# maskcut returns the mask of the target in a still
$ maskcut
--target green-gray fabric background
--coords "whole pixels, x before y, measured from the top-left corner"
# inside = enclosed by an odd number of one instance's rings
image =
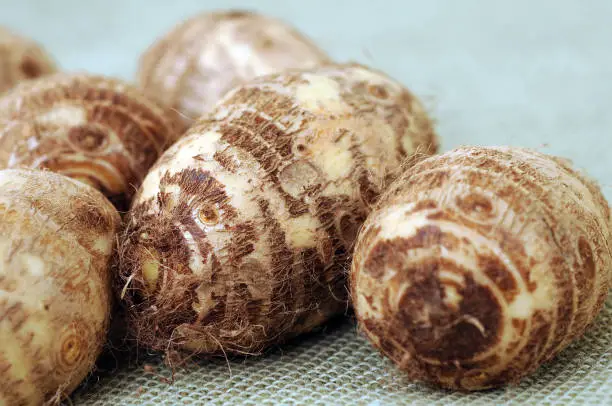
[[[612,113],[612,0],[531,0],[445,0],[380,0],[238,1],[182,0],[96,1],[62,0],[0,0],[0,23],[38,40],[54,55],[64,70],[85,70],[133,80],[138,55],[158,36],[183,19],[201,10],[236,7],[253,9],[283,18],[313,38],[338,61],[355,60],[382,69],[405,84],[424,100],[435,120],[445,150],[461,144],[506,144],[534,147],[546,152],[566,156],[599,180],[608,198],[612,198]],[[594,328],[587,336],[518,387],[464,396],[408,383],[358,335],[349,320],[330,324],[324,333],[315,334],[281,347],[263,358],[232,361],[231,373],[225,361],[202,361],[179,375],[172,386],[143,371],[144,363],[156,363],[158,358],[143,356],[137,365],[120,367],[95,377],[72,398],[75,405],[334,404],[438,404],[469,403],[486,405],[503,403],[576,404],[612,405],[612,296]],[[168,371],[159,366],[159,373],[167,375]]]

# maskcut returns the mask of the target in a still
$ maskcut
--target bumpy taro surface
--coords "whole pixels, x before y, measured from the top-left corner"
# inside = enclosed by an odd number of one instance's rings
[[[293,68],[309,68],[330,62],[329,57],[306,37],[290,26],[277,19],[245,11],[219,11],[199,14],[179,25],[153,44],[140,59],[139,84],[148,94],[182,114],[185,125],[190,125],[204,113],[209,111],[225,92],[231,88],[257,76],[274,73]]]
[[[53,73],[57,70],[54,60],[48,55],[40,45],[33,41],[24,37],[18,35],[4,28],[0,27],[0,94],[9,89],[21,81],[36,78]]]
[[[110,261],[120,220],[118,213],[108,200],[98,191],[84,184],[48,171],[5,169],[0,172],[0,405],[40,405],[47,401],[55,403],[72,392],[91,370],[104,345],[109,324],[112,294],[111,290]]]
[[[142,95],[140,91],[118,80],[85,74],[58,74],[22,83],[0,98],[0,168],[26,167],[40,169],[48,169],[85,182],[100,190],[120,209],[127,209],[131,199],[148,170],[164,150],[177,138],[179,126],[171,113],[161,108]]]
[[[352,294],[356,313],[362,328],[373,343],[413,378],[459,389],[481,389],[517,381],[551,358],[584,332],[603,305],[612,280],[610,217],[609,207],[598,187],[561,159],[519,148],[461,148],[423,161],[408,170],[390,186],[365,224],[356,244],[351,278]]]
[[[310,330],[347,308],[346,271],[355,236],[382,188],[407,156],[432,154],[437,148],[437,139],[421,104],[402,86],[386,76],[360,65],[338,65],[262,77],[230,91],[211,115],[204,118],[161,157],[143,182],[127,219],[128,226],[123,239],[120,274],[116,285],[128,312],[132,330],[140,344],[163,350],[173,347],[198,352],[237,352],[254,353],[296,334]]]

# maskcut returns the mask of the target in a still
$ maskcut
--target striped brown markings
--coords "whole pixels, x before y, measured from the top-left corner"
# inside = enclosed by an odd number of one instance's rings
[[[381,192],[382,180],[380,185],[374,184],[370,178],[369,172],[365,163],[366,159],[363,153],[361,153],[358,145],[353,141],[350,150],[353,160],[353,166],[351,169],[351,176],[356,177],[353,181],[359,186],[359,195],[363,208],[367,208],[368,210],[377,202]]]
[[[176,185],[180,187],[180,196],[172,196],[174,207],[161,207],[162,212],[170,211],[165,215],[173,219],[173,223],[177,222],[183,225],[188,232],[193,236],[201,256],[205,258],[214,251],[213,247],[207,239],[206,234],[196,222],[193,216],[199,216],[201,221],[219,223],[224,224],[225,228],[237,218],[237,213],[225,191],[225,186],[215,179],[210,172],[198,169],[190,168],[172,175],[166,174],[160,179],[160,191],[165,190],[167,186]],[[187,266],[189,259],[182,263]],[[216,215],[213,220],[211,212]],[[192,201],[188,206],[186,201]],[[239,249],[233,246],[234,251]],[[197,209],[197,214],[192,212]]]
[[[567,246],[564,242],[569,236],[556,234],[561,229],[557,227],[555,213],[559,211],[549,193],[557,186],[539,174],[536,169],[526,163],[518,166],[510,166],[503,168],[495,168],[496,172],[504,175],[504,177],[526,189],[531,196],[537,196],[536,200],[530,205],[540,207],[546,216],[544,220],[550,231],[550,236],[548,242],[553,248],[554,255],[548,262],[556,281],[558,303],[555,321],[556,327],[554,331],[550,331],[552,340],[546,348],[548,351],[543,350],[543,355],[558,346],[567,339],[572,326],[575,322],[575,313],[573,309],[578,305],[575,301],[575,281],[573,276],[572,265],[566,260],[572,255],[567,255],[562,247]],[[475,159],[481,168],[488,170],[496,165],[490,156],[478,157],[482,154],[475,154],[479,159]],[[531,207],[522,199],[516,199],[511,202],[512,205],[516,204],[515,212],[519,213],[523,211],[525,207]],[[506,162],[512,162],[512,154],[501,151],[495,151],[496,156]],[[519,190],[515,189],[514,194]]]
[[[391,90],[388,86],[381,84],[371,84],[365,81],[360,81],[352,84],[352,86],[342,95],[345,102],[353,108],[356,117],[369,116],[376,117],[393,128],[393,134],[395,138],[395,149],[398,155],[396,158],[401,161],[407,156],[408,152],[404,150],[401,140],[405,135],[410,123],[405,112],[412,113],[411,99],[410,104],[398,103],[398,101],[404,101],[404,99],[398,100],[396,92]],[[408,93],[402,89],[402,93]],[[348,87],[347,82],[343,85]]]
[[[35,122],[28,122],[24,121],[16,122],[4,129],[1,139],[0,144],[7,145],[7,151],[12,151],[13,159],[18,158],[12,165],[13,167],[23,165],[30,166],[36,162],[38,168],[46,168],[62,173],[77,169],[81,167],[90,171],[92,163],[71,160],[76,157],[75,150],[91,157],[102,156],[103,152],[85,152],[74,144],[80,142],[74,138],[89,136],[84,132],[96,131],[96,136],[103,135],[103,132],[98,132],[94,125],[75,128],[69,131],[67,139],[47,135],[61,130],[58,126],[50,124],[39,124]],[[112,194],[117,192],[117,188],[124,183],[123,179],[119,182],[113,181],[117,174],[112,171],[108,171],[104,166],[96,166],[97,176],[86,174],[80,175],[87,177],[90,182],[109,197],[113,198]],[[116,156],[118,172],[129,176],[131,169],[125,165],[119,165],[124,162],[122,156],[118,154],[112,154]],[[26,138],[35,137],[39,143],[32,151],[28,150],[27,141],[23,134],[28,134]],[[6,153],[0,159],[3,165],[7,165],[10,155]],[[43,161],[39,160],[43,156],[47,156]],[[91,143],[91,141],[83,141],[83,143]],[[120,200],[124,198],[119,196]]]
[[[457,245],[456,237],[451,234],[445,233],[437,226],[433,225],[426,225],[417,230],[414,236],[408,237],[398,237],[388,240],[379,241],[369,250],[369,254],[364,263],[364,270],[369,273],[372,278],[379,279],[384,275],[387,268],[402,270],[405,258],[404,256],[407,251],[422,248],[431,248],[437,246],[443,246],[452,251]]]
[[[449,183],[467,185],[471,188],[479,188],[483,190],[493,192],[497,197],[502,198],[512,211],[516,213],[523,213],[525,207],[535,204],[532,196],[541,196],[546,191],[538,184],[531,181],[513,168],[507,168],[500,165],[493,159],[483,157],[482,161],[471,164],[463,157],[461,176],[450,177],[447,172],[445,177],[440,175],[440,170],[435,169],[426,162],[417,165],[408,175],[417,188],[440,188]],[[526,283],[531,285],[530,276],[530,266],[521,259],[525,259],[525,251],[521,243],[511,236],[510,232],[502,232],[498,225],[504,213],[496,213],[494,217],[490,214],[493,208],[490,198],[486,196],[469,192],[468,194],[455,197],[454,204],[460,210],[456,212],[449,207],[444,210],[445,214],[435,213],[430,215],[429,219],[444,219],[450,221],[459,221],[466,226],[483,234],[494,236],[505,249],[513,248],[507,254],[515,261]],[[478,168],[491,173],[503,175],[504,182],[498,182],[489,175],[484,175]],[[545,211],[549,219],[553,218],[553,208],[546,204]],[[450,168],[454,166],[454,162],[448,161],[435,166]],[[522,252],[513,252],[514,248]],[[526,188],[525,192],[519,188]],[[522,197],[516,199],[517,194]],[[460,214],[461,220],[457,219]]]
[[[304,281],[304,288],[306,292],[312,292],[313,296],[319,298],[319,308],[313,310],[334,314],[346,307],[346,302],[348,293],[345,288],[345,278],[352,252],[356,222],[365,221],[365,213],[354,204],[350,205],[350,198],[344,196],[330,197],[318,196],[312,204],[312,208],[321,225],[321,230],[318,237],[322,242],[327,242],[327,247],[314,247],[303,254],[306,269],[310,274]],[[328,250],[332,255],[327,254]]]
[[[86,107],[87,111],[88,125],[97,124],[98,129],[109,129],[114,132],[122,143],[129,154],[135,158],[133,163],[128,161],[129,163],[136,165],[130,169],[143,178],[142,172],[152,165],[158,155],[162,153],[164,145],[155,136],[140,120],[138,116],[133,114],[127,107],[107,105],[100,103],[92,103]],[[95,153],[95,151],[84,151],[90,153]]]
[[[90,157],[98,157],[114,166],[124,179],[127,188],[125,192],[128,196],[132,196],[133,190],[130,186],[140,184],[149,167],[153,164],[161,151],[150,139],[150,135],[140,129],[134,121],[131,113],[120,107],[107,106],[96,104],[87,108],[88,124],[78,127],[74,127],[69,131],[74,132],[98,133],[108,141],[112,131],[122,143],[130,156],[117,152],[110,152],[93,150],[85,150],[81,148],[77,150]]]
[[[299,115],[306,115],[297,108],[294,101],[290,98],[264,86],[257,87],[255,86],[243,86],[234,90],[226,97],[222,100],[222,106],[226,108],[234,106],[240,108],[244,105],[251,107],[256,111],[270,116],[273,122],[280,122],[284,119],[289,120],[282,123],[287,126],[292,124],[290,118]],[[274,83],[276,77],[269,77],[267,76],[261,79],[265,80],[264,85],[268,82]],[[252,83],[258,83],[255,79]],[[266,125],[272,126],[272,122]],[[253,112],[249,114],[253,117]]]
[[[222,168],[231,173],[236,173],[239,167],[239,162],[236,161],[233,156],[225,150],[218,150],[214,153],[213,158]],[[207,160],[198,155],[193,157],[193,159],[206,161]]]
[[[232,233],[231,242],[228,251],[229,253],[228,258],[230,264],[242,262],[242,259],[246,256],[252,253],[255,249],[254,244],[258,239],[257,231],[252,221],[245,221],[245,222],[231,226],[228,231]]]
[[[94,168],[97,175],[81,174],[108,196],[119,209],[127,209],[135,185],[139,184],[147,171],[164,149],[176,136],[177,126],[161,109],[145,99],[134,89],[123,86],[120,81],[94,76],[58,74],[30,84],[25,83],[4,99],[2,115],[18,122],[6,130],[15,133],[16,142],[12,148],[25,163],[45,155],[49,157],[40,165],[60,172],[77,171],[81,167],[86,172]],[[86,114],[86,124],[64,129],[62,124],[36,124],[36,116],[42,112],[50,111],[62,105],[83,109]],[[118,174],[107,170],[100,161],[98,165],[71,160],[75,152],[107,162],[117,169],[121,179],[117,179]],[[107,149],[110,139],[109,131],[113,131],[126,149],[128,155]],[[27,136],[36,136],[40,144],[32,151],[27,150]],[[61,131],[67,135],[60,143],[47,133]]]
[[[171,122],[170,118],[163,115],[163,110],[146,99],[134,89],[126,89],[122,92],[109,88],[114,85],[110,81],[106,88],[104,79],[100,79],[101,87],[87,92],[83,96],[83,100],[89,100],[95,103],[100,103],[102,100],[108,102],[113,106],[123,108],[129,115],[132,121],[138,124],[138,128],[155,147],[159,154],[172,141],[177,137],[176,131],[177,123]],[[86,80],[81,86],[87,86]],[[73,97],[78,100],[78,93]]]
[[[610,254],[610,235],[605,234],[608,225],[600,223],[600,219],[580,205],[568,205],[564,208],[576,224],[583,224],[585,228],[579,231],[579,235],[574,252],[575,261],[574,266],[580,271],[574,273],[578,295],[578,304],[573,331],[571,335],[567,337],[568,342],[583,334],[586,328],[593,318],[593,309],[601,309],[608,291],[607,283],[598,284],[599,291],[593,291],[598,266],[605,266],[604,258]],[[585,186],[591,194],[593,201],[604,216],[604,222],[610,219],[610,208],[601,191],[594,181],[571,167],[571,163],[564,158],[551,157],[567,175]],[[578,201],[583,201],[584,197],[581,192],[569,187],[565,189],[576,196]],[[593,307],[585,305],[593,296],[597,296],[596,302]],[[563,246],[571,250],[568,244]]]
[[[237,217],[237,210],[230,205],[230,201],[224,190],[224,186],[211,176],[210,172],[194,169],[187,169],[172,176],[166,175],[161,179],[160,190],[169,185],[178,185],[181,190],[179,197],[173,197],[178,203],[169,211],[174,223],[178,221],[192,235],[200,253],[205,260],[210,255],[212,268],[211,285],[215,287],[217,278],[231,277],[232,283],[220,291],[213,290],[211,294],[215,307],[205,312],[200,320],[195,321],[198,326],[222,324],[224,329],[238,330],[244,321],[259,322],[263,300],[254,298],[247,281],[241,281],[240,272],[259,272],[259,275],[242,275],[246,278],[256,279],[264,276],[261,267],[251,261],[244,262],[242,258],[254,250],[254,243],[258,238],[253,224],[249,221],[232,225]],[[233,237],[222,258],[208,240],[206,234],[194,220],[193,209],[199,209],[200,220],[211,225],[223,224],[225,229],[231,231]],[[180,261],[186,269],[189,260],[187,257]],[[202,280],[192,285],[193,290],[201,283],[210,283]],[[185,203],[188,199],[193,200],[190,207]],[[232,320],[226,319],[226,314],[231,314]],[[155,247],[159,252],[164,247]],[[197,300],[195,293],[193,300]],[[183,320],[190,323],[194,321]]]
[[[523,165],[519,168],[511,166],[502,166],[489,156],[477,153],[468,158],[472,163],[472,167],[476,167],[504,175],[507,180],[504,184],[496,186],[498,196],[504,198],[511,207],[518,213],[523,212],[524,208],[536,205],[541,208],[548,218],[547,223],[552,225],[554,220],[553,215],[555,209],[548,197],[548,189],[540,185],[550,183],[539,177],[529,166]],[[568,290],[565,282],[570,273],[569,266],[563,258],[566,256],[559,252],[549,262],[557,281],[559,303],[557,307],[554,331],[548,331],[552,336],[552,340],[545,348],[541,348],[541,354],[543,358],[568,338],[567,334],[572,324],[573,306],[573,287]],[[490,189],[493,184],[490,179],[485,179],[479,174],[473,173],[468,176],[464,183],[472,184]],[[510,250],[507,246],[505,250],[516,263],[524,254],[516,253],[516,248],[522,247],[521,243],[516,242]],[[502,157],[508,162],[511,158],[509,154],[496,152],[497,157]],[[527,194],[538,197],[538,203],[534,202]],[[576,282],[580,283],[580,276],[578,271],[575,276]],[[522,192],[517,187],[527,188],[527,192]],[[528,277],[525,277],[527,283],[534,288]],[[521,266],[521,269],[528,269],[530,264]],[[520,271],[524,276],[528,276],[528,271]],[[508,233],[502,241],[507,244]],[[562,240],[558,240],[560,245],[557,249],[564,245]],[[580,323],[579,314],[575,323]],[[516,198],[517,194],[523,195],[520,199]],[[552,234],[555,229],[551,227],[550,230]],[[523,222],[530,221],[524,218]],[[531,178],[526,177],[527,172]],[[555,238],[554,233],[551,238]],[[512,199],[508,199],[511,195]]]
[[[415,99],[406,89],[391,90],[385,84],[370,84],[364,81],[360,81],[353,84],[348,92],[343,93],[344,101],[352,107],[356,116],[371,115],[391,126],[395,140],[395,144],[398,154],[397,159],[401,161],[414,151],[405,151],[402,141],[409,129],[411,124],[410,120],[421,120],[416,126],[420,129],[427,127],[428,131],[411,132],[411,138],[419,147],[418,153],[434,153],[438,147],[433,128],[425,116],[414,115],[413,106]],[[345,82],[344,86],[349,86]]]
[[[521,377],[533,372],[539,367],[540,363],[548,361],[553,356],[553,351],[543,351],[547,348],[552,349],[550,345],[547,344],[548,338],[552,332],[550,320],[552,316],[549,311],[540,310],[536,310],[531,318],[532,325],[530,330],[526,332],[528,335],[524,340],[525,346],[521,348],[517,354],[513,357],[503,370],[491,377],[487,383],[496,386],[511,382],[509,383],[517,382]],[[515,348],[508,348],[508,352],[512,352]]]
[[[85,126],[73,127],[68,131],[68,139],[70,143],[75,149],[86,153],[95,155],[105,149],[108,144],[108,138],[103,128],[98,127],[90,124]]]
[[[278,170],[282,163],[291,158],[291,136],[284,133],[275,126],[259,116],[246,113],[240,119],[229,123],[222,123],[220,131],[222,135],[221,139],[234,147],[239,148],[250,155],[259,163],[269,179],[269,185],[275,189],[282,197],[290,214],[296,217],[308,212],[308,207],[302,200],[292,197],[282,189],[278,175]],[[257,138],[258,134],[265,140],[273,140],[273,144],[264,144]]]
[[[478,265],[480,269],[499,289],[507,303],[511,303],[519,292],[517,283],[512,274],[501,260],[497,256],[478,255]]]
[[[383,314],[395,314],[394,318],[398,332],[409,328],[410,334],[411,348],[415,348],[418,354],[444,362],[456,359],[467,359],[495,345],[502,333],[502,316],[500,304],[487,288],[476,284],[469,272],[450,260],[443,258],[437,258],[430,261],[425,260],[416,264],[410,263],[408,270],[404,256],[412,249],[444,246],[451,250],[457,247],[458,241],[456,237],[442,232],[437,226],[430,225],[421,227],[413,237],[397,237],[393,239],[378,242],[370,251],[363,268],[374,278],[381,278],[387,269],[397,269],[400,273],[400,279],[410,279],[409,287],[404,294],[396,313],[386,299]],[[464,283],[455,287],[462,298],[458,309],[444,303],[445,292],[439,278],[439,274],[442,270],[455,273],[462,276]],[[399,280],[392,283],[403,283]]]
[[[496,184],[489,177],[477,172],[464,172],[462,178],[456,178],[451,181],[457,183],[462,183],[487,190],[496,189],[497,195],[505,201],[515,213],[524,212],[524,208],[536,204],[528,194],[532,196],[542,196],[544,190],[538,183],[533,182],[517,173],[514,168],[504,168],[488,158],[484,157],[478,164],[474,164],[470,167],[484,167],[494,173],[504,173],[504,179],[512,181]],[[430,219],[443,220],[456,222],[475,230],[482,234],[495,238],[506,255],[513,263],[521,275],[530,292],[537,288],[536,282],[532,280],[531,275],[532,261],[527,256],[522,242],[511,232],[499,228],[494,224],[490,226],[485,224],[472,222],[463,215],[460,219],[448,209],[443,212],[438,212],[429,216]],[[551,345],[551,349],[562,339],[572,315],[573,298],[571,292],[559,297],[556,321],[557,325]],[[562,257],[558,255],[550,259],[549,264],[554,271],[558,280],[564,277],[557,274],[570,272]],[[411,181],[424,185],[428,185],[427,176],[423,171],[428,169],[420,167],[413,170],[415,174]],[[549,219],[553,219],[554,208],[546,206],[542,208]],[[525,193],[516,188],[517,183],[529,190]],[[487,212],[484,210],[478,215],[482,217]],[[451,161],[445,165],[454,165]],[[503,190],[502,197],[498,192]],[[463,162],[464,167],[468,162]],[[517,194],[522,198],[516,198]],[[510,190],[504,191],[505,187]],[[563,284],[558,281],[557,285]],[[512,195],[512,199],[507,198]],[[482,206],[486,209],[486,205]]]
[[[552,156],[551,158],[557,163],[559,167],[563,169],[569,176],[575,178],[587,188],[591,194],[599,209],[603,209],[604,214],[604,218],[610,220],[611,218],[611,211],[610,206],[607,202],[605,197],[599,187],[593,179],[589,178],[584,174],[571,167],[568,160],[561,158]],[[611,243],[606,235],[606,245]],[[576,191],[570,189],[568,190],[576,194]],[[579,200],[583,200],[582,199],[579,195]],[[603,226],[599,225],[597,226],[601,227]]]
[[[297,311],[309,304],[305,303],[306,298],[301,288],[296,285],[301,284],[305,275],[299,275],[300,267],[296,262],[300,259],[300,254],[295,252],[286,242],[286,235],[276,215],[270,209],[269,204],[264,198],[259,198],[257,202],[262,214],[262,222],[264,229],[268,234],[268,245],[271,257],[270,262],[270,279],[273,284],[272,291],[267,312],[262,312],[258,315],[268,324],[275,326],[275,331],[285,332],[293,327],[293,320]],[[253,311],[253,318],[258,317]]]
[[[87,76],[64,74],[57,74],[36,81],[32,84],[24,83],[18,88],[19,92],[13,92],[11,99],[20,100],[19,104],[15,104],[12,100],[7,100],[3,103],[4,111],[0,114],[15,119],[31,115],[41,109],[49,110],[59,103],[81,106],[90,112],[91,106],[103,105],[111,109],[122,109],[129,115],[130,121],[135,121],[140,129],[155,146],[159,151],[168,144],[169,138],[173,138],[174,124],[162,114],[163,110],[146,99],[137,90],[112,79],[95,76]]]
[[[120,248],[120,270],[115,279],[115,290],[120,292],[127,285],[129,289],[122,299],[133,323],[131,328],[140,344],[162,351],[167,350],[169,341],[176,327],[180,325],[193,323],[197,315],[191,304],[198,298],[195,291],[199,285],[199,277],[194,276],[186,266],[189,262],[190,253],[181,230],[175,224],[177,212],[162,206],[161,215],[148,215],[153,202],[153,198],[135,205],[131,210],[131,220],[127,223],[122,244]],[[160,283],[164,284],[164,295],[143,295],[140,291],[147,291],[147,284],[143,279],[140,269],[143,259],[147,257],[138,254],[152,250],[162,257],[159,260],[161,267],[156,289],[160,289]],[[169,200],[163,197],[157,201],[165,206]],[[178,207],[178,211],[184,213],[184,207]],[[198,248],[204,251],[208,247],[204,245]],[[206,240],[198,240],[199,245]],[[172,272],[165,271],[172,268]]]

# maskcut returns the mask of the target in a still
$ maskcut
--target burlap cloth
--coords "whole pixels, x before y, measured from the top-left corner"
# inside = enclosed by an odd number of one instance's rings
[[[75,405],[107,406],[128,405],[301,405],[387,405],[402,404],[435,405],[463,404],[478,405],[522,404],[559,405],[612,405],[612,294],[603,311],[587,334],[564,351],[553,361],[541,367],[536,374],[526,379],[517,386],[477,393],[459,394],[405,381],[401,373],[389,362],[378,354],[356,330],[350,319],[335,320],[322,331],[297,340],[260,357],[233,360],[228,363],[225,359],[203,360],[191,363],[177,373],[173,384],[164,379],[171,376],[171,371],[161,363],[160,357],[140,353],[138,362],[128,365],[112,366],[91,377],[72,399]]]

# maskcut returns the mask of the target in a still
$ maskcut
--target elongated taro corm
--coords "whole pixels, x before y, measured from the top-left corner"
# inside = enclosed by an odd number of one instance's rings
[[[389,187],[368,219],[358,237],[351,274],[351,289],[355,310],[360,326],[373,343],[413,379],[461,390],[478,390],[516,382],[531,373],[584,333],[604,304],[612,279],[610,212],[608,204],[595,183],[572,168],[566,160],[525,149],[508,147],[464,147],[422,161],[409,169]]]
[[[0,169],[0,405],[36,405],[56,403],[72,392],[91,370],[105,342],[110,317],[111,283],[109,264],[120,219],[116,209],[100,192],[85,184],[52,172],[24,169]]]
[[[12,87],[22,80],[27,80],[36,78],[56,72],[57,68],[55,62],[39,44],[32,40],[17,34],[0,26],[0,94]]]
[[[356,233],[392,172],[410,155],[435,153],[438,144],[432,125],[418,100],[397,82],[380,73],[358,64],[328,66],[260,77],[229,92],[210,115],[206,116],[160,158],[143,182],[126,219],[127,228],[122,239],[120,271],[116,287],[127,310],[130,327],[140,344],[159,350],[176,348],[199,353],[256,353],[287,338],[311,330],[347,307],[346,270]]]
[[[127,209],[131,198],[150,167],[165,149],[177,138],[179,126],[169,111],[164,110],[144,96],[138,89],[119,80],[90,74],[59,73],[18,85],[0,99],[0,168],[26,167],[51,170],[87,183],[102,191],[120,209]]]
[[[331,62],[329,57],[311,41],[292,27],[280,20],[253,12],[240,10],[226,10],[199,14],[178,25],[149,47],[140,59],[138,76],[140,86],[151,96],[180,112],[186,125],[190,125],[204,113],[211,109],[227,90],[256,76],[275,73],[288,69],[297,68],[304,69]]]

